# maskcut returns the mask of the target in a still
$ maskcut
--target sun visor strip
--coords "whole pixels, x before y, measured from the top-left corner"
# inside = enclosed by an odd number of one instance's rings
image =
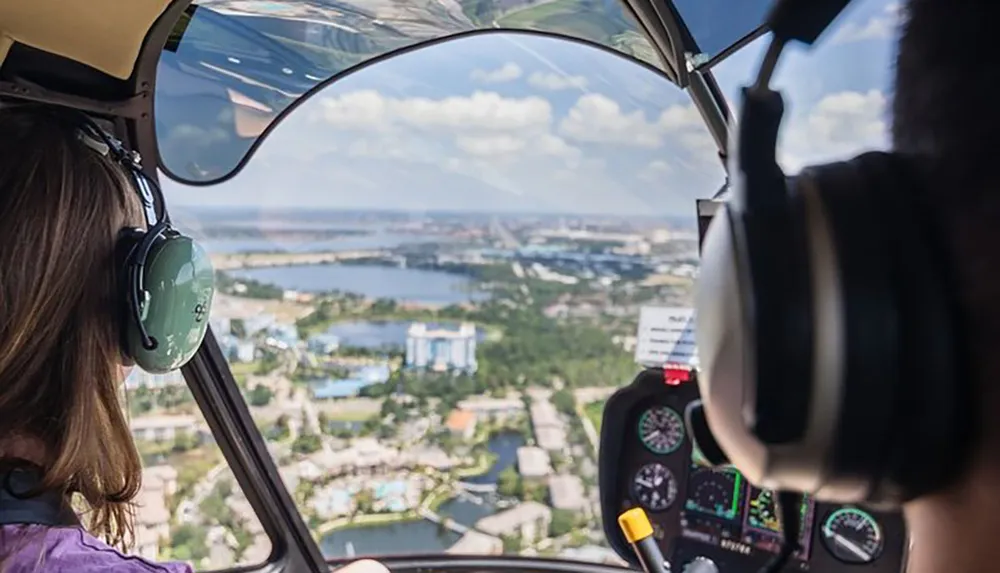
[[[93,0],[70,2],[63,0],[7,0],[0,3],[0,67],[14,42],[20,43],[85,64],[119,79],[126,79],[131,76],[144,39],[150,28],[167,6],[170,0],[135,0],[124,2],[117,0]]]

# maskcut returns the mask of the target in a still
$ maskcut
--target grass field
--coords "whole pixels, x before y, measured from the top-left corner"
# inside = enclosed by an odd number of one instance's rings
[[[584,407],[584,413],[594,426],[597,432],[600,433],[603,410],[605,405],[605,401],[600,401],[588,403]]]

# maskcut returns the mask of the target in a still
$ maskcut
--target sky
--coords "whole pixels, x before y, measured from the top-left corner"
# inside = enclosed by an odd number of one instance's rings
[[[687,94],[653,71],[626,58],[584,45],[554,38],[497,33],[453,40],[412,51],[366,67],[328,86],[300,106],[270,133],[245,168],[231,180],[209,187],[190,187],[165,179],[163,186],[174,217],[195,207],[392,209],[414,211],[537,212],[626,215],[694,215],[694,198],[712,196],[725,181],[714,143]],[[788,48],[779,66],[775,83],[785,94],[786,115],[780,138],[779,159],[791,173],[808,164],[845,158],[863,151],[887,147],[886,111],[898,5],[888,0],[865,0],[853,3],[813,49]],[[714,75],[734,107],[740,87],[751,80],[767,41],[765,36],[715,67]]]

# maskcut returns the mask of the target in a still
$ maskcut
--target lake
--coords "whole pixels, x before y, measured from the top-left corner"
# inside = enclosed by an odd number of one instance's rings
[[[489,484],[496,483],[501,472],[517,462],[517,449],[525,445],[525,438],[518,432],[503,432],[493,435],[489,442],[489,450],[497,455],[495,463],[487,473],[477,476],[465,478],[464,481],[475,484]]]
[[[380,525],[364,526],[342,529],[333,532],[322,538],[320,548],[326,558],[347,557],[347,544],[352,544],[355,555],[391,555],[441,553],[455,543],[460,536],[448,530],[444,530],[434,523],[423,519],[413,521]],[[495,483],[500,472],[516,463],[516,450],[525,443],[523,436],[515,432],[503,432],[492,436],[487,446],[497,457],[493,467],[486,474],[466,479],[469,483]],[[488,503],[478,505],[470,501],[453,499],[443,504],[438,510],[439,514],[452,516],[459,523],[470,526],[480,519],[495,512],[495,508]]]
[[[245,269],[231,272],[232,276],[245,278],[276,285],[284,289],[314,292],[336,290],[361,294],[369,298],[386,298],[404,302],[438,305],[448,305],[487,298],[488,294],[472,289],[472,281],[463,276],[430,270],[362,265],[309,265]]]
[[[449,530],[444,530],[434,523],[423,519],[415,521],[358,527],[338,530],[324,537],[319,545],[325,558],[348,557],[347,543],[352,543],[355,555],[392,555],[441,553],[456,542],[460,536]]]

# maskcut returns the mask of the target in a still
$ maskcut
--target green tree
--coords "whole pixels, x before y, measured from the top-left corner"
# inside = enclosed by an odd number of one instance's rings
[[[290,433],[289,418],[287,414],[280,414],[276,420],[274,426],[274,439],[279,440],[283,439],[289,436]]]
[[[552,394],[551,399],[552,404],[561,412],[569,416],[575,416],[575,399],[571,391],[564,389],[556,391]]]
[[[296,438],[293,442],[291,448],[293,452],[301,454],[310,454],[319,450],[322,446],[320,436],[315,434],[303,433]]]
[[[365,488],[358,492],[354,497],[356,513],[365,514],[369,514],[373,512],[374,496],[370,489]]]
[[[174,527],[171,531],[170,535],[171,553],[174,559],[185,561],[199,561],[208,556],[209,552],[206,544],[207,534],[207,530],[201,526],[190,524],[185,524]]]
[[[567,534],[574,530],[576,523],[575,515],[571,511],[560,509],[554,509],[552,513],[552,518],[550,524],[549,531],[550,537],[559,537]]]
[[[501,495],[509,497],[520,496],[522,489],[522,481],[520,476],[513,466],[508,466],[501,471],[498,477],[497,486],[497,490]]]
[[[503,535],[501,538],[503,545],[503,552],[506,554],[515,554],[520,552],[523,546],[522,540],[519,535]]]
[[[172,450],[177,453],[182,453],[191,450],[198,446],[198,436],[193,432],[179,431],[175,433]]]
[[[235,318],[230,320],[230,329],[232,334],[238,338],[243,339],[247,337],[247,333],[244,320],[239,318]]]
[[[262,407],[268,405],[274,395],[271,389],[261,384],[256,384],[250,393],[249,400],[250,405],[257,407]]]

